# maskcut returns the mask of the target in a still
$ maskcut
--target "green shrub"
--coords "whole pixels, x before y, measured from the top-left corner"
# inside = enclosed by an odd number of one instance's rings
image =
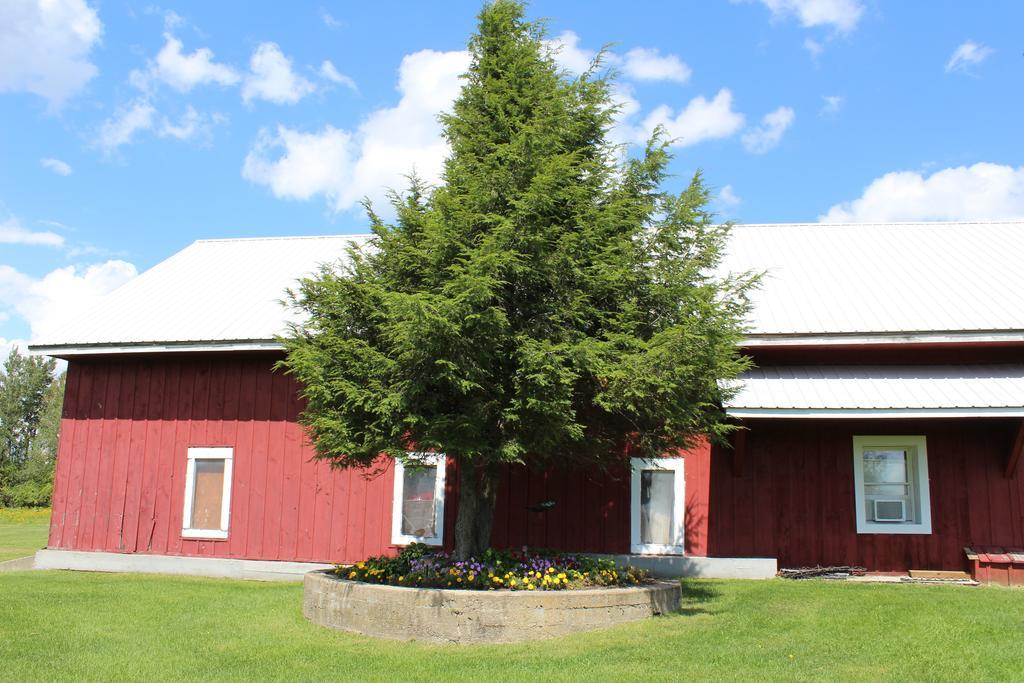
[[[53,482],[44,482],[26,481],[20,483],[7,486],[0,490],[0,504],[9,507],[46,507],[50,505],[53,491]]]

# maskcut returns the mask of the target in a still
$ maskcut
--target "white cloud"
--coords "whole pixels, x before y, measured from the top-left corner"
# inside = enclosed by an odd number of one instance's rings
[[[325,26],[330,29],[336,29],[341,27],[345,24],[336,18],[327,11],[321,8],[320,15],[321,19]]]
[[[840,32],[848,32],[854,29],[863,15],[865,5],[859,0],[760,0],[771,12],[774,19],[794,17],[806,28],[824,26],[831,27]]]
[[[469,55],[464,51],[442,52],[425,50],[405,56],[400,66],[398,87],[401,97],[396,106],[373,111],[353,132],[329,126],[311,134],[279,125],[274,133],[264,131],[246,157],[242,170],[243,178],[268,187],[279,198],[306,200],[322,194],[333,211],[353,210],[365,195],[379,203],[389,188],[402,189],[406,184],[405,175],[414,170],[429,183],[440,178],[448,148],[441,135],[438,113],[449,108],[461,89],[460,75],[469,67]]]
[[[743,114],[733,111],[732,92],[728,89],[722,88],[711,101],[702,96],[694,97],[685,108],[676,113],[667,105],[661,105],[649,113],[632,137],[635,142],[640,142],[646,139],[657,126],[663,126],[674,146],[683,147],[694,145],[707,140],[727,138],[739,131],[745,123]]]
[[[91,50],[99,43],[103,27],[95,10],[82,0],[4,0],[0,5],[0,92],[30,92],[46,99],[51,109],[58,109],[66,99],[81,91],[99,71],[89,58]]]
[[[188,140],[196,138],[209,140],[212,136],[212,126],[221,121],[222,117],[215,115],[211,117],[196,111],[190,104],[176,123],[165,117],[163,118],[157,133],[160,137],[171,137],[181,140]]]
[[[692,71],[676,54],[661,55],[657,49],[647,48],[634,48],[627,52],[622,63],[622,71],[625,76],[638,80],[657,81],[672,81],[684,83],[690,78]]]
[[[741,198],[736,194],[732,184],[726,184],[719,192],[717,199],[719,204],[725,207],[733,207],[741,203]]]
[[[8,339],[0,336],[0,364],[2,364],[7,358],[13,348],[18,348],[20,353],[23,355],[27,352],[28,341],[21,339]],[[2,321],[3,317],[0,317],[0,321]]]
[[[556,63],[563,69],[573,74],[581,74],[589,69],[593,60],[596,55],[595,51],[582,48],[579,45],[580,38],[575,32],[568,30],[545,42],[547,46],[551,51]]]
[[[758,154],[765,153],[778,145],[787,129],[791,126],[795,119],[795,111],[789,107],[782,106],[762,117],[761,123],[756,127],[746,132],[742,137],[742,143],[748,151]]]
[[[165,33],[165,43],[154,60],[150,61],[145,70],[133,70],[129,76],[130,82],[144,92],[150,92],[154,81],[162,82],[181,92],[188,92],[196,86],[213,83],[225,86],[233,85],[239,82],[240,77],[236,70],[230,66],[214,61],[214,53],[208,48],[199,48],[190,54],[183,53],[183,43],[171,34]]]
[[[839,112],[842,108],[845,102],[845,96],[833,95],[831,96],[823,96],[823,104],[821,110],[822,114],[834,114]]]
[[[293,71],[291,62],[281,51],[276,43],[266,42],[257,46],[250,59],[250,67],[251,73],[246,76],[242,91],[243,100],[248,104],[254,99],[266,100],[278,104],[294,104],[315,90],[314,84]]]
[[[122,260],[110,260],[83,267],[69,266],[56,269],[37,279],[24,274],[7,265],[0,265],[0,309],[13,313],[28,323],[33,340],[50,333],[71,319],[77,317],[102,296],[135,277],[138,273],[134,265]]]
[[[73,171],[72,167],[67,163],[61,160],[54,158],[44,158],[40,160],[40,164],[44,167],[59,175],[64,176],[70,175]]]
[[[156,110],[147,100],[137,100],[128,107],[118,109],[113,116],[107,119],[100,127],[96,144],[106,152],[112,152],[120,146],[131,142],[138,132],[153,128]]]
[[[351,134],[328,125],[319,133],[304,133],[279,125],[275,136],[263,130],[256,144],[247,155],[242,170],[242,176],[252,182],[268,186],[277,198],[305,200],[322,193],[336,209],[351,208],[358,198],[345,195],[347,188],[351,186],[354,148]],[[283,150],[279,156],[272,158],[272,153],[278,149]]]
[[[803,46],[810,54],[813,59],[815,59],[823,53],[824,49],[824,44],[821,42],[808,37],[804,39]]]
[[[17,219],[12,217],[0,222],[0,244],[13,244],[60,247],[64,244],[64,237],[51,231],[33,231],[23,227]]]
[[[358,92],[358,88],[354,80],[349,76],[339,72],[330,60],[324,60],[321,65],[319,72],[320,76],[325,79],[334,83],[342,85],[348,88],[354,92]]]
[[[992,48],[978,44],[972,41],[967,41],[956,48],[946,65],[945,70],[948,73],[955,71],[965,72],[972,66],[980,64],[993,53]]]
[[[943,169],[928,176],[912,171],[903,171],[887,173],[871,182],[858,199],[832,206],[819,220],[826,222],[873,222],[929,220],[1014,219],[1024,218],[1024,166],[1018,167],[981,162],[973,165]]]

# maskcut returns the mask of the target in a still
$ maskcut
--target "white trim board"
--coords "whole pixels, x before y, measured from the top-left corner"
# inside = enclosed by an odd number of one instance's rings
[[[880,419],[903,418],[913,419],[936,418],[1008,417],[1024,417],[1024,407],[937,408],[895,408],[863,409],[851,408],[837,409],[815,408],[732,408],[726,407],[726,413],[730,416],[737,418],[828,419],[836,418],[843,419],[854,419],[869,418]]]
[[[276,340],[240,340],[236,341],[155,342],[151,343],[117,344],[61,345],[29,345],[28,350],[30,355],[44,355],[58,357],[92,355],[114,355],[156,353],[230,352],[274,351],[279,352],[284,351],[284,346]]]
[[[65,570],[165,574],[268,581],[302,581],[303,576],[311,571],[331,568],[335,565],[317,563],[160,555],[58,550],[43,549],[35,554],[34,570]]]
[[[880,345],[929,344],[944,344],[1024,342],[1024,330],[966,330],[964,331],[918,331],[896,332],[823,333],[803,333],[751,334],[740,340],[739,347],[790,346]]]

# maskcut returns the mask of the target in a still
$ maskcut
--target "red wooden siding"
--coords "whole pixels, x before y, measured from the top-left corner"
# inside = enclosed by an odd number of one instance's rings
[[[220,355],[74,360],[69,367],[49,543],[50,548],[281,560],[346,562],[390,551],[393,471],[386,461],[372,472],[335,470],[312,459],[313,452],[296,420],[301,406],[293,380],[271,370],[274,357]],[[494,532],[494,544],[509,547],[525,545],[573,550],[629,552],[629,473],[536,471],[510,466],[504,473]],[[182,539],[181,530],[187,450],[192,446],[228,446],[235,449],[229,535],[227,540]],[[706,520],[709,465],[707,447],[688,456],[686,471],[688,549],[701,554],[707,546],[701,520]],[[445,536],[452,539],[457,508],[456,467],[449,465]],[[556,507],[544,512],[529,512],[527,506],[553,499]]]
[[[75,360],[70,364],[57,467],[49,547],[53,548],[281,560],[347,562],[390,551],[393,470],[386,461],[370,472],[333,469],[315,460],[297,419],[301,406],[293,380],[272,370],[273,356],[162,356]],[[780,565],[859,564],[874,570],[959,569],[964,566],[963,546],[1024,547],[1024,475],[1003,476],[1017,424],[1001,420],[878,421],[752,420],[742,467],[734,470],[731,451],[701,447],[685,455],[686,550],[693,555],[778,557]],[[630,545],[629,472],[535,470],[509,466],[501,485],[492,542],[500,547],[541,546],[569,550],[626,553]],[[857,535],[854,518],[852,436],[879,432],[927,435],[933,531],[929,536]],[[228,446],[235,449],[229,538],[218,541],[182,539],[181,530],[187,450],[191,446]],[[449,465],[445,536],[452,540],[456,513],[455,466]],[[549,499],[557,504],[543,513],[526,508]]]
[[[876,571],[899,571],[909,569],[961,569],[965,567],[964,545],[1024,547],[1024,477],[1005,478],[1004,471],[1018,421],[967,419],[963,420],[845,421],[797,420],[751,421],[744,466],[740,476],[733,476],[730,453],[715,451],[711,463],[711,492],[709,504],[708,554],[714,556],[776,556],[782,568],[817,564],[862,565]],[[926,435],[933,534],[927,535],[857,534],[854,513],[852,437],[857,435],[888,434]]]
[[[296,419],[300,408],[294,382],[284,374],[271,372],[273,357],[209,356],[74,361],[70,364],[57,467],[49,548],[306,561],[348,561],[389,551],[391,532],[392,469],[386,465],[374,472],[337,471],[316,460]],[[182,540],[181,529],[187,449],[191,446],[229,446],[235,449],[229,537],[225,540]]]

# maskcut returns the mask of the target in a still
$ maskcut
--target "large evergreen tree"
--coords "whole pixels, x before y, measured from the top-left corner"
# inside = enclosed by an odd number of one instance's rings
[[[707,211],[708,194],[698,173],[680,195],[661,190],[669,157],[664,139],[656,134],[640,157],[622,162],[622,150],[608,141],[615,113],[610,75],[598,64],[576,79],[559,70],[543,39],[543,26],[527,21],[519,2],[497,0],[484,7],[469,46],[472,59],[462,92],[442,124],[451,149],[440,186],[431,188],[414,178],[407,193],[392,197],[397,219],[389,224],[367,207],[374,236],[369,246],[351,252],[349,262],[323,269],[291,295],[292,304],[307,314],[307,322],[292,329],[283,366],[300,380],[308,404],[302,416],[319,456],[343,467],[368,465],[382,453],[404,459],[408,450],[444,452],[459,464],[456,552],[461,558],[480,553],[489,542],[502,463],[599,466],[624,460],[624,453],[650,458],[691,443],[699,434],[720,439],[730,428],[722,411],[723,381],[736,377],[748,364],[737,352],[750,276],[720,278],[715,272],[727,233]]]

